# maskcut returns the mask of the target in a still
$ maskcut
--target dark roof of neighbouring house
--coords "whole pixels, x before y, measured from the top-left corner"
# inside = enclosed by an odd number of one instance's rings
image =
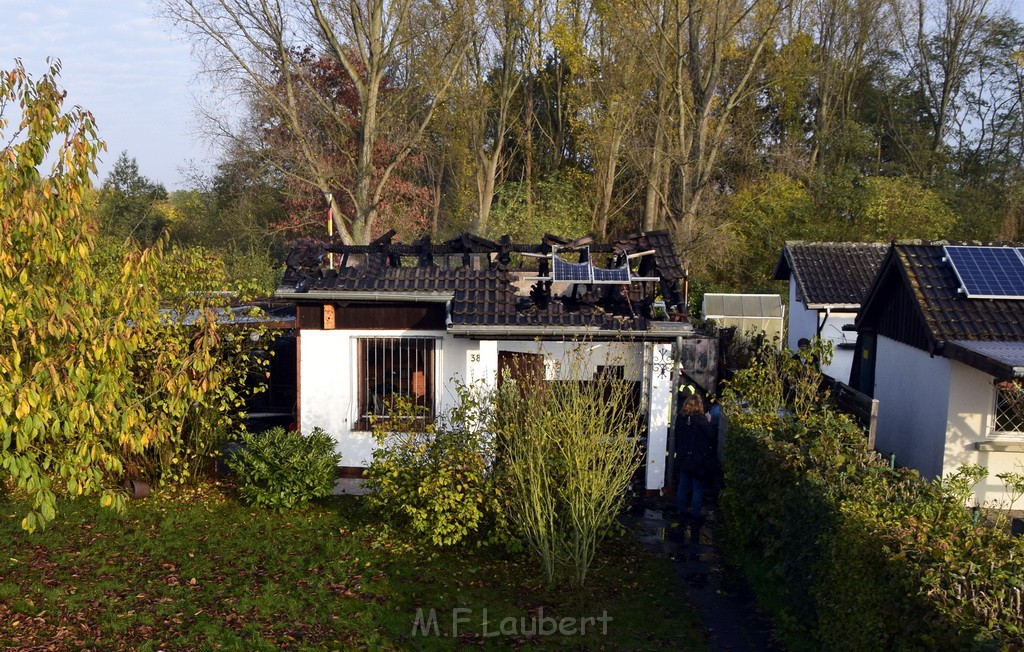
[[[970,299],[960,292],[960,283],[952,266],[945,258],[943,247],[947,242],[933,243],[895,243],[891,245],[874,284],[865,299],[856,321],[857,330],[871,328],[880,334],[912,346],[957,360],[996,376],[1006,378],[1024,376],[1024,299]]]
[[[384,238],[365,246],[344,246],[304,241],[288,257],[288,268],[275,296],[299,302],[341,300],[379,301],[450,301],[451,330],[507,328],[566,329],[576,328],[623,332],[647,331],[654,325],[679,329],[690,325],[656,319],[653,306],[657,289],[668,306],[679,308],[685,315],[685,296],[680,282],[685,276],[667,232],[651,232],[625,238],[603,246],[584,241],[569,242],[549,235],[538,245],[512,244],[507,237],[495,242],[465,234],[439,245],[423,241],[404,246]],[[640,253],[636,274],[658,281],[639,281],[626,285],[611,285],[554,283],[536,280],[540,269],[514,269],[511,264],[512,253],[540,255],[550,254],[553,244],[571,251],[573,246],[588,245],[591,256],[612,259]],[[341,268],[324,264],[330,252],[343,258]]]
[[[785,244],[773,273],[773,279],[788,280],[792,277],[797,286],[797,294],[809,309],[830,307],[856,309],[870,288],[881,263],[888,249],[888,245],[879,243],[817,242],[790,241]]]

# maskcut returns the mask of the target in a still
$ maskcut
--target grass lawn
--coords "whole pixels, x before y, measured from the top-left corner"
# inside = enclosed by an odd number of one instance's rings
[[[474,548],[436,551],[384,528],[358,497],[340,496],[316,504],[305,511],[279,514],[246,508],[221,486],[211,485],[193,491],[163,491],[131,504],[122,516],[99,507],[95,499],[63,500],[57,523],[30,536],[19,529],[25,504],[0,496],[0,650],[193,650],[450,649],[454,647],[635,650],[703,649],[703,635],[687,605],[684,592],[669,561],[650,556],[627,538],[605,542],[584,592],[545,588],[530,557]]]

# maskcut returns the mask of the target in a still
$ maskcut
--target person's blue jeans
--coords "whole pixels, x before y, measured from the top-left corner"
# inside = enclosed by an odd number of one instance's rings
[[[699,518],[702,513],[705,485],[704,481],[685,473],[681,473],[677,493],[678,508],[681,515],[686,513],[695,518]]]

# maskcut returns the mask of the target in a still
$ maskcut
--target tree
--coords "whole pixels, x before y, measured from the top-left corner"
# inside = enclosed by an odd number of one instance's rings
[[[591,223],[589,209],[584,196],[590,185],[584,175],[569,169],[541,178],[534,186],[532,198],[528,199],[525,182],[508,182],[499,189],[499,200],[494,208],[491,218],[493,234],[509,234],[514,241],[539,242],[546,232],[568,238],[575,238],[586,235]],[[532,219],[527,216],[532,212],[536,213]]]
[[[146,250],[122,244],[119,251],[96,249],[97,225],[81,210],[98,154],[102,149],[91,114],[79,107],[64,111],[64,93],[57,82],[61,64],[52,62],[47,73],[34,80],[18,60],[12,70],[0,72],[0,278],[0,448],[0,468],[34,499],[21,525],[30,532],[53,519],[57,510],[53,481],[61,481],[71,495],[102,493],[101,504],[118,507],[124,498],[116,488],[129,458],[175,447],[196,409],[218,409],[238,398],[225,380],[248,371],[245,367],[226,368],[215,364],[223,333],[203,297],[192,294],[195,308],[190,327],[161,310],[161,293],[175,286],[166,269],[194,282],[189,266],[163,265],[162,247]],[[17,113],[17,126],[10,130],[12,109]],[[173,457],[164,468],[177,472]],[[48,174],[39,171],[52,160]],[[183,345],[165,345],[170,338]]]
[[[129,157],[127,151],[122,151],[103,184],[99,198],[100,233],[120,239],[133,238],[143,247],[153,244],[167,225],[166,215],[158,208],[158,203],[167,200],[168,196],[164,186],[141,175],[135,158]]]
[[[648,181],[644,226],[645,230],[669,224],[687,249],[702,236],[698,216],[706,195],[713,187],[721,155],[728,142],[730,121],[742,98],[748,93],[767,46],[772,43],[784,3],[773,0],[749,0],[733,2],[638,0],[624,2],[624,18],[622,24],[630,29],[629,36],[653,74],[647,139],[650,155],[646,173]]]
[[[269,4],[252,0],[167,0],[165,6],[171,19],[205,51],[208,73],[260,111],[261,122],[247,132],[209,115],[216,131],[236,143],[260,139],[268,126],[289,134],[287,148],[253,146],[248,149],[261,152],[280,174],[308,185],[330,200],[338,235],[345,243],[366,242],[371,239],[388,183],[404,162],[415,153],[438,106],[444,101],[468,48],[466,8],[460,2],[427,4],[414,0],[349,0],[345,1],[295,0]],[[341,68],[353,95],[355,111],[349,111],[318,87],[317,64],[322,61]],[[339,178],[333,156],[342,156],[344,176]],[[342,199],[347,199],[352,209],[345,212]],[[382,141],[391,145],[382,152]]]
[[[799,182],[776,173],[767,175],[762,182],[743,189],[730,198],[728,212],[732,219],[731,230],[737,238],[731,254],[709,262],[720,267],[733,266],[727,270],[732,279],[752,288],[764,288],[770,286],[773,266],[786,240],[820,240],[826,230],[819,225],[825,220],[815,220],[815,209],[810,192]]]
[[[979,42],[983,38],[990,17],[986,13],[988,0],[907,0],[903,5],[904,10],[896,13],[901,52],[904,57],[905,74],[915,84],[921,107],[930,130],[930,139],[927,150],[914,159],[919,173],[930,176],[937,170],[938,157],[946,146],[949,134],[964,88],[963,82],[977,63]]]
[[[866,241],[890,241],[894,239],[918,239],[935,240],[947,236],[955,225],[956,217],[936,192],[923,187],[915,180],[905,177],[892,178],[874,177],[865,181],[859,214],[856,220],[860,238]]]
[[[4,335],[0,342],[0,461],[7,474],[34,497],[33,509],[21,523],[29,531],[54,518],[56,497],[51,487],[50,471],[64,478],[73,494],[100,490],[106,472],[120,472],[117,435],[123,433],[129,446],[138,440],[130,434],[138,414],[110,414],[106,407],[116,399],[120,357],[134,349],[125,336],[126,321],[107,320],[97,311],[97,304],[113,305],[112,283],[95,278],[89,263],[94,229],[82,218],[81,201],[101,148],[91,114],[79,108],[63,111],[63,93],[56,83],[61,63],[51,60],[48,72],[35,81],[18,60],[13,69],[0,73],[0,132],[4,145],[0,165],[0,318]],[[51,173],[44,177],[38,170],[54,148]],[[20,121],[12,133],[10,111],[21,105]],[[118,502],[118,495],[107,487],[103,499],[106,505]],[[95,374],[105,365],[114,372],[97,383]]]
[[[474,228],[480,234],[488,233],[491,210],[497,188],[505,175],[510,162],[508,141],[515,124],[514,102],[521,87],[525,64],[534,58],[533,51],[540,46],[533,37],[535,33],[531,26],[539,21],[536,11],[541,4],[536,2],[523,3],[509,0],[496,0],[484,3],[478,27],[473,35],[470,54],[467,58],[467,88],[463,94],[465,114],[469,116],[467,130],[474,157],[475,182],[477,198],[477,213]]]
[[[278,281],[278,270],[284,259],[285,251],[284,234],[274,227],[287,221],[285,194],[281,181],[260,167],[257,161],[234,152],[229,158],[218,165],[211,176],[200,176],[194,179],[194,190],[174,192],[169,201],[171,209],[170,242],[177,247],[185,248],[200,247],[216,253],[223,259],[228,280],[235,283],[256,282],[269,295]],[[321,228],[316,234],[323,234],[322,211],[317,225]]]

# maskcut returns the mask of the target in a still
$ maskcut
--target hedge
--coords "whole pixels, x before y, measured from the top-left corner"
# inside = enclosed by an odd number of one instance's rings
[[[774,612],[780,634],[790,649],[958,649],[1024,649],[1024,616],[1022,610],[1024,544],[999,527],[976,523],[964,501],[974,483],[988,472],[982,467],[967,468],[942,480],[926,481],[913,470],[894,468],[867,447],[865,434],[846,416],[833,411],[824,400],[796,415],[758,402],[759,389],[749,381],[764,375],[740,373],[726,397],[731,410],[724,483],[720,501],[727,557],[748,574],[762,602]]]

